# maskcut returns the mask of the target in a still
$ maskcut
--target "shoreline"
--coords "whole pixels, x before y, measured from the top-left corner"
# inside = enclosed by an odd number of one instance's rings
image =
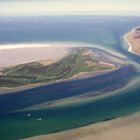
[[[6,48],[9,49],[14,48],[12,49],[21,48],[33,48],[34,45],[37,49],[37,47],[42,47],[40,46],[45,47],[45,46],[49,47],[58,48],[63,47],[67,48],[80,47],[88,47],[102,49],[102,50],[117,56],[120,57],[125,58],[125,56],[118,52],[114,50],[111,50],[106,47],[106,48],[98,44],[87,43],[83,42],[42,42],[44,43],[40,42],[35,42],[29,43],[31,42],[27,42],[23,43],[12,43],[4,44],[0,44],[0,51],[6,49]]]
[[[124,36],[124,39],[126,43],[127,46],[126,46],[129,52],[134,54],[139,55],[133,51],[133,47],[132,46],[127,39],[128,33]]]
[[[59,48],[62,47],[68,48],[79,47],[83,47],[85,46],[98,48],[99,46],[100,48],[103,47],[95,44],[80,43],[78,42],[71,42],[73,43],[69,42],[46,42],[42,43],[41,41],[41,43],[37,42],[33,43],[23,43],[7,44],[0,44],[0,50],[16,49],[27,48],[32,48],[36,47],[34,48],[42,47],[46,47],[44,48],[49,47]]]
[[[130,31],[130,32],[125,34],[124,38],[126,45],[126,47],[129,52],[139,56],[139,54],[134,51],[133,52],[133,47],[129,41],[128,42],[127,36],[135,31],[136,31],[136,29],[140,27],[139,25],[138,27],[136,27]]]
[[[24,140],[47,140],[45,139],[52,140],[74,140],[98,140],[119,140],[136,140],[140,139],[140,135],[139,131],[140,127],[140,112],[136,112],[132,114],[125,115],[121,117],[97,123],[82,127],[76,128],[69,130],[64,131],[50,134],[31,137],[23,139]]]
[[[7,45],[1,46],[0,44],[0,70],[4,69],[4,68],[18,65],[22,64],[29,63],[37,61],[41,61],[50,59],[53,60],[60,59],[68,54],[70,50],[70,47],[64,46],[59,46],[46,44],[41,46],[41,45],[22,44],[20,45],[16,44],[18,45]],[[56,52],[60,51],[59,52],[59,53]]]
[[[32,44],[27,44],[3,45],[3,47],[2,48],[0,44],[0,52],[1,54],[5,53],[4,56],[5,59],[4,60],[2,55],[1,57],[7,64],[7,65],[3,66],[4,63],[1,59],[0,63],[2,62],[3,67],[1,70],[5,68],[22,64],[24,64],[27,62],[23,59],[26,57],[21,56],[21,59],[19,64],[15,64],[18,62],[15,62],[15,52],[18,52],[18,56],[20,53],[27,52],[30,59],[31,59],[30,55],[33,50],[37,49],[35,53],[33,54],[32,55],[32,59],[33,57],[37,60],[31,62],[41,62],[46,61],[52,59],[50,60],[60,60],[60,59],[68,54],[70,50],[71,49],[76,47],[83,47],[84,43],[82,46],[79,46],[82,44],[76,43],[61,43],[55,44],[57,43],[47,44],[43,44],[42,42],[42,46],[38,43],[39,44],[34,44],[30,43]],[[75,80],[87,78],[89,77],[101,75],[106,73],[111,72],[119,68],[121,66],[114,65],[116,64],[100,61],[100,64],[108,65],[113,67],[113,69],[97,71],[83,72],[78,73],[66,79],[59,79],[59,80],[42,83],[35,83],[21,86],[15,87],[0,87],[0,95],[9,93],[16,92],[23,90],[34,88],[41,86],[52,84],[69,80]],[[42,55],[40,52],[38,58],[34,57],[38,54],[38,50],[41,50],[42,47],[49,51],[44,53],[45,54],[43,55],[49,57],[47,58],[45,59],[39,59],[40,57],[40,53],[42,57]],[[13,54],[12,55],[11,59],[7,58],[7,51],[9,51],[9,54]],[[59,48],[60,53],[56,57],[56,54],[58,51]],[[9,64],[6,62],[9,61],[11,65],[12,66],[6,66]],[[50,57],[54,57],[53,58],[49,58]],[[43,52],[44,50],[44,49],[42,50]],[[19,53],[19,50],[21,52]],[[0,67],[2,67],[1,64]],[[2,74],[1,71],[0,74]],[[26,60],[28,61],[30,60]],[[5,60],[6,59],[8,60]]]
[[[96,71],[92,72],[94,71],[88,72],[81,72],[74,75],[73,76],[66,79],[62,79],[54,81],[52,81],[44,83],[29,84],[27,85],[21,86],[9,88],[10,87],[0,87],[0,95],[7,94],[11,94],[15,92],[20,92],[18,91],[26,90],[39,87],[43,86],[47,86],[48,85],[57,83],[66,81],[75,80],[86,79],[86,78],[98,76],[104,74],[117,70],[119,68],[115,68],[113,69],[106,70],[100,71],[98,71],[94,72]]]

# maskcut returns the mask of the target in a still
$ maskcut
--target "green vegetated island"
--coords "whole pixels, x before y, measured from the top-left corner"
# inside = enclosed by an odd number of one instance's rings
[[[54,60],[51,62],[45,61],[39,61],[28,63],[18,65],[5,68],[0,72],[0,87],[13,87],[22,86],[30,84],[46,83],[47,82],[59,80],[67,79],[79,73],[84,72],[94,72],[107,70],[116,68],[118,66],[113,65],[113,64],[101,62],[101,61],[94,53],[91,48],[72,48],[68,54],[59,60]]]

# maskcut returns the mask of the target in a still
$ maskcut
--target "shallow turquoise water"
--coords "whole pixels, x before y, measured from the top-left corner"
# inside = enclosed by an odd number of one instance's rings
[[[140,89],[138,84],[135,89],[127,91],[128,92],[122,93],[120,92],[119,94],[105,98],[102,99],[97,101],[93,101],[85,103],[81,103],[77,105],[70,106],[58,108],[44,110],[32,111],[21,112],[5,114],[1,114],[0,119],[1,120],[0,124],[1,126],[0,130],[0,135],[1,139],[11,139],[9,140],[16,139],[31,136],[49,133],[67,129],[89,124],[110,119],[134,112],[140,109],[140,95],[139,91]],[[41,121],[37,120],[39,118],[43,119]],[[30,117],[26,114],[31,114],[31,116]]]

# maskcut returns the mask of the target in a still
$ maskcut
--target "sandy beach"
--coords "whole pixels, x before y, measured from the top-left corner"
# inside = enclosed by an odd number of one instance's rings
[[[42,63],[45,60],[55,60],[60,59],[65,56],[69,52],[69,48],[68,47],[64,47],[52,45],[47,44],[45,45],[30,45],[24,44],[26,45],[10,45],[0,46],[0,69],[2,69],[6,67],[8,67],[25,63],[33,62],[34,61],[38,61],[42,60]],[[59,50],[59,54],[58,52]]]
[[[57,133],[45,135],[33,137],[25,139],[23,140],[140,140],[140,132],[139,134],[140,126],[140,112],[136,112],[136,113],[130,115],[107,121],[94,124],[87,126],[74,129]]]
[[[127,45],[126,46],[128,47],[128,51],[134,54],[139,55],[140,55],[140,44],[139,46],[140,42],[140,33],[139,29],[140,27],[138,27],[134,28],[131,32],[127,33],[124,37],[124,39]]]

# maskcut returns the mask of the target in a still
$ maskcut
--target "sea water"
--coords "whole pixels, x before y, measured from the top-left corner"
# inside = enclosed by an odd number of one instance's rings
[[[8,139],[12,140],[37,135],[45,134],[68,129],[82,126],[86,125],[100,121],[103,121],[114,118],[140,110],[140,91],[139,82],[137,82],[134,87],[133,87],[128,90],[124,90],[120,91],[116,94],[99,100],[76,104],[71,106],[64,106],[57,108],[27,111],[17,111],[18,107],[23,106],[27,107],[33,104],[33,100],[38,98],[44,102],[44,94],[47,98],[47,92],[50,88],[45,86],[38,89],[33,89],[9,95],[0,95],[1,103],[0,126],[0,139]],[[0,17],[0,44],[14,44],[18,43],[39,42],[77,42],[95,44],[102,45],[105,49],[116,50],[116,52],[121,53],[127,57],[133,64],[137,63],[138,66],[140,62],[140,57],[130,53],[123,47],[122,36],[133,28],[139,25],[140,21],[140,17],[114,17],[78,16],[70,17]],[[124,79],[119,79],[113,82],[119,83]],[[59,94],[56,89],[55,94]],[[77,93],[83,92],[81,89]],[[139,73],[137,73],[137,78],[139,77]],[[90,89],[87,88],[85,93]],[[61,84],[61,86],[65,86],[65,84]],[[37,92],[41,94],[33,94]],[[109,83],[106,83],[108,87]],[[101,85],[102,88],[105,85]],[[5,107],[5,113],[3,110]],[[10,110],[11,107],[12,113]],[[15,108],[15,111],[12,110]],[[65,89],[63,92],[65,93]]]

